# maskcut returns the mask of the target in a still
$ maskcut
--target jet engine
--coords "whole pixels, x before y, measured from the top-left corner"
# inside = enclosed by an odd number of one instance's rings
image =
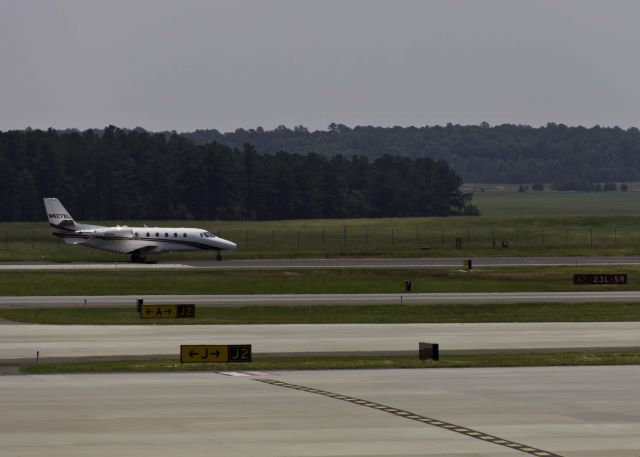
[[[133,231],[131,228],[124,226],[118,226],[114,227],[106,227],[89,230],[82,230],[78,233],[86,234],[91,236],[100,237],[106,237],[129,238],[133,238]]]

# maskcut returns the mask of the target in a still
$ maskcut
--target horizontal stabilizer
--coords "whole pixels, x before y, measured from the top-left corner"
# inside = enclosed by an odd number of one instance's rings
[[[71,219],[63,219],[55,224],[55,226],[61,227],[64,228],[72,228],[75,226],[75,222]]]

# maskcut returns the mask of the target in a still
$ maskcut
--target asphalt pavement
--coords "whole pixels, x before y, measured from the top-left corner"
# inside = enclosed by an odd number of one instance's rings
[[[378,370],[346,370],[299,372],[245,372],[2,376],[0,382],[0,455],[9,457],[128,456],[153,457],[214,455],[224,457],[424,457],[637,457],[640,446],[640,366],[615,366],[611,367],[580,367]]]
[[[157,269],[188,269],[192,268],[213,269],[320,269],[329,268],[335,269],[346,268],[462,268],[464,259],[472,259],[472,268],[522,266],[632,265],[640,265],[640,256],[555,257],[470,257],[461,255],[457,257],[445,258],[364,258],[358,259],[350,258],[328,259],[288,259],[224,260],[220,262],[214,260],[192,261],[164,261],[160,255],[153,261],[144,264],[125,262],[0,262],[0,271],[52,270],[56,271],[79,270],[100,271],[142,269],[150,270]]]

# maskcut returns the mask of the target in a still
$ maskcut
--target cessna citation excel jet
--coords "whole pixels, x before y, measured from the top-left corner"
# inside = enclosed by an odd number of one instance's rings
[[[110,227],[91,225],[79,223],[74,220],[57,198],[44,198],[44,202],[53,235],[63,239],[66,244],[77,244],[118,253],[130,254],[132,262],[144,262],[147,255],[165,252],[213,250],[217,252],[217,260],[222,260],[221,251],[228,251],[233,250],[237,247],[235,243],[216,236],[205,230],[194,228],[137,227],[120,226]]]

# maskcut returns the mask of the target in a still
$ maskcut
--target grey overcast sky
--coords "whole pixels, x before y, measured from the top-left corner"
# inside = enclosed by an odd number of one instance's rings
[[[331,121],[348,125],[417,126],[444,124],[512,123],[539,126],[550,122],[589,126],[640,126],[640,1],[539,0],[354,1],[254,0],[205,1],[189,0],[0,0],[0,130],[32,128],[100,128],[110,124],[122,127],[185,131],[214,128],[223,131],[245,128],[305,125],[311,129],[326,129]]]

